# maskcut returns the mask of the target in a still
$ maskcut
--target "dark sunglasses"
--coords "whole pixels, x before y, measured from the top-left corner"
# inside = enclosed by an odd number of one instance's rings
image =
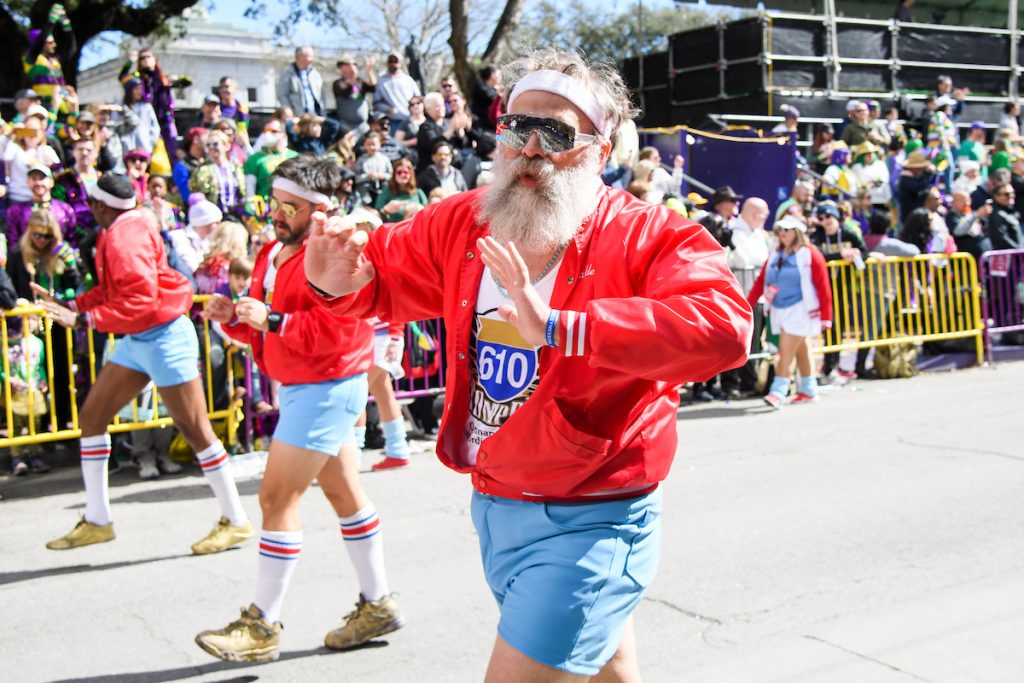
[[[563,122],[549,118],[543,118],[517,114],[509,114],[498,117],[496,133],[498,141],[513,149],[522,149],[527,143],[532,133],[537,132],[542,150],[547,154],[566,152],[576,147],[577,143],[592,144],[599,140],[598,136],[580,133],[573,127]]]
[[[41,240],[48,240],[53,238],[55,236],[51,233],[49,233],[34,231],[32,231],[31,234],[32,237],[37,238]]]

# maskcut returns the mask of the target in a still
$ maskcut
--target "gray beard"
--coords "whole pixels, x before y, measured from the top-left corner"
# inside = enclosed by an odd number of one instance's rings
[[[600,150],[593,146],[578,165],[559,171],[548,160],[519,157],[509,162],[498,156],[493,162],[494,184],[481,198],[479,220],[489,225],[492,236],[501,243],[513,242],[522,254],[546,254],[554,247],[565,245],[571,240],[593,208],[597,194],[602,184],[597,169],[600,159]],[[526,173],[538,179],[538,185],[532,188],[521,184],[518,178]]]

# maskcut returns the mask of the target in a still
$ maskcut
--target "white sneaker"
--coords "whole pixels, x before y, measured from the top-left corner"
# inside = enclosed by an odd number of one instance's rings
[[[168,454],[161,453],[156,456],[156,461],[159,471],[168,474],[176,474],[181,472],[183,468],[182,465],[172,460]]]
[[[151,452],[138,457],[139,467],[139,474],[140,478],[145,480],[158,478],[160,475],[160,471],[157,466],[155,454]]]

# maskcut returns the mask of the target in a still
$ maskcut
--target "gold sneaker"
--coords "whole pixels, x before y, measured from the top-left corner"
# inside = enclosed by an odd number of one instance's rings
[[[367,601],[361,595],[355,610],[344,617],[345,622],[343,626],[328,633],[325,637],[325,646],[331,649],[342,650],[356,647],[370,640],[395,631],[404,625],[404,621],[399,611],[393,595],[388,595],[376,601]]]
[[[210,554],[226,550],[253,537],[254,533],[251,522],[247,521],[244,525],[232,525],[227,518],[222,517],[211,531],[201,540],[191,546],[192,552],[197,555]]]
[[[195,641],[204,651],[218,658],[229,661],[273,661],[279,658],[279,636],[283,627],[280,622],[272,624],[263,619],[263,613],[252,603],[248,608],[242,609],[240,618],[223,629],[204,631],[196,636]]]
[[[69,533],[64,536],[47,543],[46,548],[54,550],[65,550],[92,544],[108,542],[115,539],[112,522],[102,526],[87,522],[83,517]]]

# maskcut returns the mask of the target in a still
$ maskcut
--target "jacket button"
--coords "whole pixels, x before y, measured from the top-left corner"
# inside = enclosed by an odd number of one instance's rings
[[[463,299],[460,303],[461,307],[466,307],[468,304],[468,300]]]
[[[478,488],[481,490],[486,490],[487,486],[486,482],[481,479],[478,479]]]
[[[457,359],[461,361],[464,360],[465,360],[465,354],[461,352],[457,354]]]
[[[468,251],[466,254],[466,258],[469,259],[473,259],[475,255],[474,254],[472,251]]]
[[[567,279],[568,284],[572,284],[574,282],[574,278],[573,276],[569,276]]]

